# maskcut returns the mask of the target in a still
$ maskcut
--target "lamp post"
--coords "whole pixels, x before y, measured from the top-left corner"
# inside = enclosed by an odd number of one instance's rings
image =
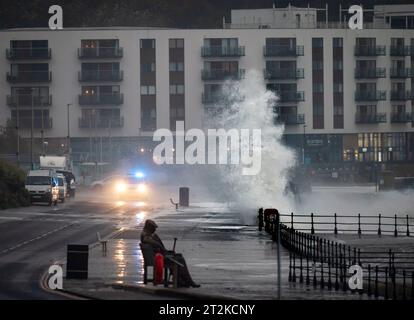
[[[303,161],[303,165],[305,165],[305,145],[306,129],[307,125],[305,123],[303,126],[303,133],[302,148]]]
[[[70,111],[70,106],[72,106],[72,103],[68,103],[67,106],[67,144],[69,159],[70,159],[71,152],[70,135],[70,114],[69,109]]]

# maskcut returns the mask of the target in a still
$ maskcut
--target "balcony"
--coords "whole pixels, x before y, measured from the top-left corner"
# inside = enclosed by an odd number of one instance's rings
[[[31,106],[40,107],[50,106],[52,103],[52,97],[51,95],[47,96],[33,96],[29,94],[20,94],[16,95],[7,95],[7,105],[14,107],[18,106],[22,106],[26,107]]]
[[[356,91],[355,94],[355,101],[381,101],[386,100],[386,91],[380,91],[376,90],[378,91]]]
[[[80,59],[97,58],[115,58],[113,59],[122,58],[123,56],[123,48],[117,47],[98,47],[94,48],[79,48],[78,51],[78,56]]]
[[[53,124],[52,120],[53,119],[48,117],[46,118],[37,117],[33,118],[33,123],[32,120],[32,118],[28,117],[29,118],[25,117],[23,118],[19,118],[19,120],[18,127],[22,129],[31,129],[33,124],[33,129],[51,129]],[[17,126],[17,119],[15,118],[11,118],[13,119],[9,119],[13,125],[13,126]]]
[[[17,83],[44,82],[51,82],[52,78],[52,75],[50,71],[20,71],[22,72],[14,73],[12,74],[8,72],[7,75],[7,81],[11,83]]]
[[[8,60],[25,60],[33,59],[46,60],[51,59],[51,49],[49,48],[14,48],[10,49],[6,49],[6,56]]]
[[[363,113],[357,112],[355,116],[355,122],[358,124],[370,124],[381,123],[385,123],[387,122],[386,117],[386,113]]]
[[[292,57],[303,56],[304,54],[304,47],[302,46],[277,45],[270,45],[268,46],[264,46],[263,49],[263,53],[265,57]]]
[[[297,102],[304,101],[305,100],[303,91],[278,91],[280,92],[276,92],[276,94],[279,98],[279,103],[283,103],[287,102],[289,103],[293,102]]]
[[[118,82],[123,80],[123,71],[118,70],[102,71],[97,70],[95,71],[83,70],[78,73],[78,76],[79,82],[96,82],[105,81],[114,82]]]
[[[236,71],[232,71],[220,69],[215,69],[211,70],[202,70],[202,74],[201,76],[202,80],[238,80],[243,79],[245,74],[245,70],[244,69],[240,69]]]
[[[204,57],[240,57],[245,55],[245,47],[243,46],[232,47],[216,46],[203,46],[201,49],[201,56]]]
[[[123,94],[115,93],[110,94],[88,95],[79,95],[79,105],[119,105],[123,104],[124,99],[123,98]]]
[[[390,71],[390,78],[401,78],[399,79],[409,78],[413,75],[412,74],[411,68],[391,68]]]
[[[386,53],[386,47],[384,46],[380,46],[362,45],[357,45],[355,46],[354,55],[357,56],[378,56],[385,55]]]
[[[396,91],[391,91],[391,101],[402,101],[411,100],[412,98],[411,92],[409,91],[398,90]]]
[[[104,117],[92,118],[94,117],[86,118],[83,117],[79,118],[79,128],[119,128],[123,127],[124,123],[124,118],[122,117]]]
[[[354,73],[356,79],[368,79],[385,78],[386,76],[386,69],[384,68],[356,68]]]
[[[303,79],[304,77],[304,69],[296,69],[280,68],[278,69],[264,69],[264,78],[268,80],[278,80]]]
[[[401,56],[401,57],[405,56],[409,56],[411,53],[411,46],[391,46],[390,49],[390,55],[393,56]]]
[[[305,124],[305,115],[303,114],[281,114],[276,117],[275,122],[276,124],[283,123],[286,125],[296,125]]]
[[[391,123],[407,123],[412,121],[412,113],[391,113]]]
[[[222,94],[206,93],[202,93],[202,103],[205,104],[214,104],[219,102],[222,98]]]

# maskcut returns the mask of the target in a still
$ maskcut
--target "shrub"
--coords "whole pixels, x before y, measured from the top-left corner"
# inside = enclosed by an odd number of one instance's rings
[[[21,206],[26,206],[30,205],[30,198],[29,194],[25,188],[25,177],[26,175],[24,171],[15,165],[4,161],[0,161],[0,209],[3,209]]]

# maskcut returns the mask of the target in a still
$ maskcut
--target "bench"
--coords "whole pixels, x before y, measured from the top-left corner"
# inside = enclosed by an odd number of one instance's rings
[[[174,288],[178,288],[178,268],[179,266],[183,267],[183,265],[174,258],[174,254],[168,252],[164,257],[164,287],[168,287],[169,284],[172,284]],[[154,281],[155,269],[154,262],[154,258],[155,254],[152,245],[140,243],[141,250],[144,261],[144,277],[143,281],[145,285],[150,281],[155,285]],[[148,278],[148,267],[153,267],[153,278]],[[172,281],[168,280],[172,274]],[[170,267],[172,270],[172,272],[169,272]]]

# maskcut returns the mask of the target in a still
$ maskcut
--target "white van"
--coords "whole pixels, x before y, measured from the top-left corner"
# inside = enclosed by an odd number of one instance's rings
[[[59,196],[59,189],[58,184],[57,177],[56,173],[52,170],[30,170],[26,178],[26,182],[25,186],[30,194],[30,198],[31,202],[45,202],[51,205],[57,205],[58,200]]]

